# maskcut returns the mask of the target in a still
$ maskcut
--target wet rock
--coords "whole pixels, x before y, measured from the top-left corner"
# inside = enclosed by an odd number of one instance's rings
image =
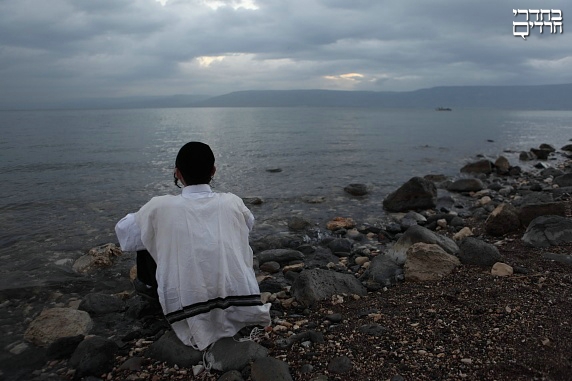
[[[212,367],[212,369],[224,372],[232,370],[240,370],[247,366],[252,361],[268,356],[268,349],[252,341],[237,341],[233,338],[224,338],[217,341],[210,350],[207,351],[205,356],[206,360]]]
[[[383,201],[383,207],[387,210],[393,212],[399,212],[413,210],[420,210],[433,208],[436,204],[437,190],[434,183],[419,177],[413,177],[394,192],[388,195]]]
[[[239,371],[235,370],[233,370],[225,373],[216,381],[244,381],[244,379]]]
[[[68,358],[73,354],[77,347],[84,339],[84,335],[76,335],[78,336],[65,337],[59,338],[49,345],[46,351],[46,358],[49,360],[56,360]]]
[[[366,295],[367,292],[364,286],[351,274],[343,274],[332,271],[319,269],[304,270],[292,285],[291,293],[298,301],[307,306],[311,305],[317,301],[327,299],[336,294],[356,294],[362,296]]]
[[[161,336],[160,339],[155,342],[149,347],[145,353],[145,356],[159,361],[163,361],[172,366],[176,365],[189,368],[199,363],[203,358],[202,352],[195,349],[182,343],[173,331],[170,330]]]
[[[488,174],[492,173],[493,169],[493,164],[490,160],[484,159],[471,163],[467,164],[461,168],[460,172],[463,173],[479,173],[488,175]]]
[[[258,197],[245,197],[241,199],[243,200],[243,202],[247,205],[260,205],[264,203],[264,201],[262,198]]]
[[[370,291],[375,291],[387,286],[395,285],[399,281],[404,280],[403,270],[395,260],[389,256],[385,255],[379,255],[374,257],[366,271],[362,275],[360,279]]]
[[[291,249],[269,249],[256,254],[260,265],[261,265],[267,262],[277,262],[281,264],[285,264],[293,261],[302,260],[305,258],[304,254],[299,251]]]
[[[89,250],[88,254],[81,257],[74,263],[73,267],[74,271],[82,273],[91,271],[98,268],[104,268],[112,266],[116,258],[117,257],[122,255],[121,249],[114,244],[110,243],[96,247]]]
[[[40,314],[29,326],[25,333],[24,338],[38,346],[46,346],[61,338],[82,335],[87,335],[93,326],[93,321],[87,312],[68,308],[54,308],[43,310]]]
[[[119,312],[124,311],[126,307],[124,302],[116,296],[112,295],[105,294],[99,293],[88,293],[82,300],[79,306],[79,310],[85,311],[93,315],[102,315],[115,312]]]
[[[364,184],[349,184],[348,186],[344,187],[344,191],[354,196],[362,196],[367,194],[368,193],[367,186]]]
[[[303,230],[310,227],[312,224],[307,220],[303,218],[295,216],[295,217],[290,218],[288,222],[288,228],[292,230],[298,231]]]
[[[271,357],[267,357],[263,358],[260,358],[254,361],[251,368],[251,375],[252,381],[292,381],[293,379],[289,371],[289,367],[287,363]]]
[[[535,160],[536,158],[536,157],[532,152],[522,151],[519,156],[519,160],[524,161],[528,161]]]
[[[572,266],[572,255],[561,254],[551,253],[544,253],[543,252],[542,257],[547,260],[551,260],[560,263],[567,265]]]
[[[481,190],[485,187],[481,180],[474,178],[465,178],[457,180],[448,186],[447,190],[454,192],[476,192]]]
[[[495,162],[494,165],[498,174],[508,174],[508,173],[510,169],[510,164],[507,158],[503,156],[499,156]]]
[[[493,245],[473,237],[468,237],[463,240],[459,246],[459,252],[457,255],[462,264],[469,265],[475,265],[483,267],[490,267],[501,260],[501,256],[496,246]]]
[[[555,152],[556,151],[555,147],[549,144],[545,143],[544,143],[539,146],[539,147],[542,151],[543,150],[551,152]]]
[[[350,229],[355,227],[356,225],[355,221],[352,218],[336,217],[333,220],[328,222],[326,226],[328,230],[333,231],[340,229]]]
[[[555,177],[556,177],[560,176],[564,174],[564,172],[558,169],[554,168],[546,168],[540,172],[540,175],[545,178],[550,176]]]
[[[437,280],[451,273],[460,263],[458,258],[445,252],[440,246],[435,244],[416,243],[407,250],[407,258],[404,266],[405,274],[405,279],[409,281],[426,281]]]
[[[280,265],[278,262],[272,261],[268,261],[270,262],[266,262],[260,266],[260,270],[268,273],[273,274],[279,271],[281,266]]]
[[[549,156],[549,155],[552,151],[548,149],[537,149],[533,148],[529,151],[532,153],[533,153],[538,160],[547,160]]]
[[[332,252],[335,255],[339,257],[346,257],[350,255],[351,250],[352,246],[352,242],[350,240],[343,238],[339,238],[341,239],[335,239],[328,243],[328,247]]]
[[[572,242],[572,221],[571,219],[559,216],[541,216],[534,219],[528,226],[521,240],[526,244],[535,247],[543,247],[556,246],[565,243]]]
[[[456,254],[459,250],[457,244],[449,238],[435,233],[428,229],[420,226],[412,226],[405,232],[393,246],[388,250],[387,255],[395,260],[396,264],[401,264],[405,263],[407,250],[414,244],[420,242],[431,244],[436,244],[442,247],[448,254]]]
[[[497,206],[491,213],[486,220],[485,225],[485,229],[488,234],[495,236],[501,236],[515,231],[520,228],[520,221],[517,209],[509,203],[504,203]]]
[[[103,337],[95,336],[83,340],[77,347],[69,361],[69,366],[76,370],[76,377],[95,376],[100,376],[112,369],[114,364],[115,354],[119,349],[116,343]]]
[[[561,149],[561,150],[566,151],[572,152],[572,144],[568,144],[564,146]]]

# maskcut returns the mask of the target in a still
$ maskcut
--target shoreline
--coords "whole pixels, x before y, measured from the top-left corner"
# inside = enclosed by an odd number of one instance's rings
[[[278,271],[274,273],[263,271],[258,267],[258,275],[265,274],[280,279],[270,284],[263,279],[261,286],[276,305],[276,312],[284,314],[274,325],[273,331],[267,334],[261,342],[270,352],[273,357],[289,363],[291,369],[290,373],[301,379],[326,375],[327,379],[343,379],[345,372],[339,373],[330,369],[323,362],[329,363],[333,358],[346,357],[350,359],[352,372],[358,372],[356,364],[360,363],[359,372],[365,377],[373,377],[375,371],[387,379],[398,376],[407,379],[418,373],[411,373],[413,368],[410,356],[416,355],[426,359],[452,359],[459,360],[455,366],[461,373],[452,375],[444,373],[446,366],[435,372],[432,368],[422,368],[421,372],[428,372],[417,379],[430,379],[438,376],[447,379],[464,379],[473,365],[486,366],[473,359],[469,362],[457,357],[463,353],[449,353],[444,350],[431,357],[426,354],[434,352],[435,346],[430,344],[431,350],[427,349],[428,344],[412,346],[410,339],[401,339],[395,334],[390,335],[394,345],[401,347],[414,347],[409,354],[400,356],[395,352],[395,348],[381,348],[379,355],[385,362],[393,364],[390,368],[394,375],[386,374],[387,370],[362,366],[360,357],[368,357],[366,351],[353,346],[365,341],[374,352],[385,344],[372,342],[371,338],[351,329],[354,320],[371,324],[380,324],[385,330],[380,329],[380,333],[396,328],[395,317],[409,310],[398,302],[407,295],[412,304],[418,305],[418,310],[409,311],[414,315],[408,315],[409,326],[397,324],[401,333],[408,337],[415,337],[413,333],[423,336],[423,332],[409,332],[409,328],[417,328],[421,323],[414,321],[415,313],[434,317],[440,313],[446,314],[451,311],[439,311],[438,305],[433,305],[427,300],[416,300],[418,295],[429,294],[437,300],[459,304],[469,309],[473,308],[469,302],[463,303],[463,294],[467,294],[460,281],[465,281],[473,286],[479,283],[485,276],[482,268],[464,265],[439,281],[428,284],[410,282],[397,279],[395,287],[382,285],[378,290],[369,289],[366,296],[355,298],[349,294],[342,297],[343,301],[338,303],[339,299],[333,298],[326,301],[319,301],[315,307],[309,308],[301,304],[287,291],[300,275],[304,266],[308,269],[313,268],[327,268],[335,272],[362,275],[368,270],[362,265],[372,261],[378,256],[388,250],[388,245],[393,246],[404,233],[406,224],[417,225],[410,221],[386,223],[383,227],[368,225],[357,219],[357,230],[350,226],[332,232],[331,236],[327,237],[319,233],[327,230],[321,225],[318,230],[311,230],[315,223],[302,219],[290,218],[286,223],[284,234],[275,234],[269,237],[263,237],[251,242],[257,258],[264,251],[277,249],[296,250],[307,255],[304,260],[290,260],[285,263],[279,263]],[[111,267],[96,270],[83,276],[70,274],[69,289],[74,291],[66,295],[66,288],[60,284],[55,290],[38,289],[36,295],[29,297],[30,290],[22,290],[0,300],[1,316],[4,322],[13,322],[16,327],[13,332],[5,332],[5,337],[2,342],[5,351],[2,358],[4,364],[11,362],[18,365],[18,358],[45,355],[45,348],[38,348],[24,340],[14,340],[38,315],[43,307],[60,307],[79,306],[86,296],[81,293],[121,293],[127,301],[138,297],[131,292],[130,282],[127,276],[133,257],[129,255],[118,256]],[[478,191],[454,193],[452,200],[452,208],[441,207],[435,212],[421,214],[426,220],[423,225],[427,224],[428,217],[440,214],[448,214],[455,209],[459,216],[458,210],[470,212],[465,218],[466,226],[474,230],[473,235],[491,244],[502,242],[498,247],[505,257],[516,263],[522,262],[539,268],[545,271],[557,273],[556,284],[570,284],[570,269],[561,269],[550,262],[539,265],[532,258],[535,253],[543,250],[531,250],[517,244],[523,232],[522,228],[505,234],[499,239],[487,234],[484,223],[494,208],[495,203],[500,204],[495,198],[503,188],[497,185],[509,184],[513,179],[514,193],[508,192],[506,200],[511,200],[510,196],[525,197],[520,194],[543,193],[553,186],[549,183],[535,180],[535,184],[540,186],[540,190],[531,190],[530,181],[536,178],[537,174],[523,173],[515,176],[477,175],[468,177],[480,179],[486,187]],[[316,360],[311,356],[307,358],[301,355],[307,352],[307,348],[295,342],[298,351],[285,350],[276,344],[283,339],[295,335],[300,331],[319,331],[325,336],[325,344],[311,342],[310,347],[321,353],[324,359]],[[121,351],[119,356],[114,361],[115,370],[106,373],[106,380],[122,379],[130,374],[139,374],[136,379],[151,379],[152,374],[147,372],[150,376],[146,378],[142,365],[137,373],[128,373],[119,370],[121,361],[126,361],[131,357],[129,353],[138,354],[142,352],[155,341],[144,338],[148,343],[142,344],[140,340],[131,340],[124,344],[128,348]],[[50,377],[60,377],[55,379],[71,379],[73,375],[67,365],[67,359],[48,362],[36,362],[33,366],[40,366],[31,371],[34,380],[50,379]],[[95,325],[95,334],[106,336],[110,334],[118,340],[122,334],[130,333],[130,326],[137,325],[138,319],[123,319],[123,323],[114,327],[109,317],[96,315],[92,319],[102,321]],[[486,282],[492,289],[496,282],[502,283],[503,292],[510,292],[510,284],[523,278],[533,290],[541,276],[538,271],[506,278],[501,281],[491,278]],[[160,379],[179,379],[193,373],[188,369],[184,371],[171,366],[163,365],[160,371],[156,369],[157,374],[164,374],[164,369],[175,369],[168,373],[169,377]],[[434,230],[438,234],[451,237],[461,229],[454,228],[446,222]],[[352,342],[351,336],[361,337],[357,342],[344,349],[344,342],[337,341],[338,329],[347,336],[348,343]],[[340,240],[350,241],[352,246],[346,253],[343,248],[331,249],[332,242],[340,243]],[[218,379],[223,373],[201,373],[195,379]],[[512,314],[506,310],[499,312],[487,305],[483,307],[486,311],[492,310],[491,314],[504,316]],[[561,376],[549,374],[547,369],[539,373],[532,373],[558,380]],[[3,371],[5,377],[15,376],[14,380],[25,380],[24,376]],[[360,310],[375,305],[376,312],[371,312],[362,316]],[[559,345],[562,339],[553,334],[548,340]],[[569,159],[564,158],[560,165],[569,171],[570,165]],[[125,309],[121,312],[113,312],[115,318],[126,315]],[[447,186],[455,181],[445,179],[440,186]],[[464,336],[457,334],[457,343],[460,347]],[[302,371],[308,363],[314,367],[309,372]],[[448,292],[447,287],[459,288],[459,292]],[[367,258],[367,262],[357,263],[356,258]],[[436,288],[443,289],[441,293],[427,292]],[[478,373],[484,380],[491,375],[486,373]],[[341,314],[341,320],[330,318],[335,314]],[[491,303],[499,296],[493,293],[490,298]],[[493,332],[500,332],[501,327],[492,327]],[[305,265],[286,269],[286,267],[299,265],[301,261]],[[405,362],[411,364],[403,368],[399,366]],[[23,311],[6,313],[10,310],[17,311],[20,307]],[[511,380],[519,374],[513,371]],[[443,212],[440,208],[450,209],[447,213]],[[562,366],[566,365],[565,359],[561,359]],[[304,241],[303,235],[312,238]],[[386,313],[386,309],[393,311],[393,314]],[[158,366],[155,362],[151,362],[152,367]],[[462,208],[453,208],[458,203]],[[482,316],[486,312],[479,312],[478,316]],[[317,258],[316,251],[323,257]],[[419,362],[427,367],[426,361]],[[517,256],[508,255],[514,251]],[[336,255],[344,252],[349,255]],[[299,325],[304,319],[308,322]],[[554,179],[553,175],[545,178]],[[446,355],[438,357],[442,352]],[[474,210],[484,210],[478,213]],[[436,312],[426,312],[432,309]],[[3,323],[4,327],[11,325]],[[386,337],[373,335],[373,337]]]

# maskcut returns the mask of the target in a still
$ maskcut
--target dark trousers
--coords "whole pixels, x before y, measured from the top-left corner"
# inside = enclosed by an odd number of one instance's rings
[[[137,276],[139,280],[155,289],[157,289],[158,286],[156,278],[156,272],[157,266],[155,261],[147,250],[141,250],[136,253]]]

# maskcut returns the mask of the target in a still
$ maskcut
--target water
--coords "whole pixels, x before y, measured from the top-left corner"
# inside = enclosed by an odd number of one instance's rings
[[[263,205],[250,207],[258,219],[254,237],[287,230],[285,220],[294,215],[304,216],[320,226],[338,214],[373,223],[384,218],[381,202],[385,195],[413,176],[434,173],[456,176],[461,166],[480,153],[495,158],[504,151],[510,162],[517,165],[517,153],[547,142],[561,148],[572,136],[572,111],[552,111],[455,110],[451,112],[436,112],[432,110],[388,110],[336,108],[191,108],[171,109],[37,111],[0,111],[0,289],[49,277],[55,263],[76,258],[96,244],[116,241],[113,229],[116,221],[129,212],[135,211],[153,195],[178,192],[172,181],[174,159],[180,146],[191,140],[207,141],[215,152],[217,171],[213,185],[217,191],[230,191],[242,197],[257,196],[266,200]],[[351,183],[366,183],[372,192],[360,199],[344,194],[343,187]],[[306,202],[317,197],[324,201],[318,204]],[[279,168],[281,172],[267,171]]]

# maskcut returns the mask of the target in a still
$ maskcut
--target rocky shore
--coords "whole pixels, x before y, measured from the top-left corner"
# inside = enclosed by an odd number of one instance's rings
[[[572,367],[572,221],[570,212],[572,188],[571,144],[557,150],[545,143],[520,155],[520,162],[533,165],[526,172],[503,157],[479,158],[461,168],[455,179],[433,174],[412,178],[381,201],[392,221],[374,226],[343,216],[319,224],[297,216],[287,219],[288,233],[263,237],[250,242],[255,254],[255,270],[264,302],[272,303],[272,326],[258,329],[244,329],[234,338],[222,339],[204,353],[182,345],[169,329],[158,305],[133,292],[133,253],[122,253],[113,243],[97,247],[75,262],[70,272],[70,284],[31,290],[13,290],[0,295],[0,323],[1,329],[0,380],[217,380],[222,381],[317,380],[569,380]],[[369,197],[365,184],[349,184],[343,190],[356,199]],[[249,199],[249,203],[262,203],[262,199]]]

